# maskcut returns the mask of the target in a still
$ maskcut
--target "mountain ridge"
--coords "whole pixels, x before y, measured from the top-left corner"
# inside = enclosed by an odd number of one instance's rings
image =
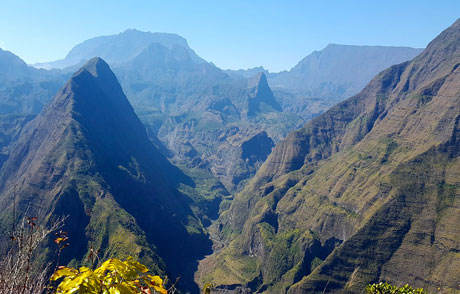
[[[145,128],[136,115],[110,67],[101,58],[93,58],[77,71],[40,115],[25,126],[13,150],[0,170],[0,199],[2,231],[7,230],[6,224],[12,222],[13,202],[16,202],[16,218],[32,214],[43,220],[49,221],[63,215],[69,215],[65,224],[72,244],[63,254],[61,261],[65,263],[81,264],[92,246],[96,250],[101,250],[101,258],[118,257],[133,255],[150,265],[154,271],[163,274],[167,272],[173,276],[182,275],[182,287],[186,286],[193,290],[194,286],[183,267],[193,267],[193,259],[211,249],[201,221],[207,215],[198,215],[193,211],[205,210],[215,204],[219,199],[202,199],[200,204],[183,192],[185,186],[194,190],[195,183],[167,160],[148,138]]]
[[[182,37],[176,34],[166,33],[158,33],[144,32],[133,29],[129,29],[118,34],[96,37],[87,40],[73,47],[64,59],[51,62],[40,63],[34,64],[34,67],[49,69],[55,68],[62,69],[79,64],[86,61],[95,56],[100,56],[110,63],[123,63],[135,57],[144,49],[153,43],[158,43],[168,48],[172,48],[174,46],[178,46],[187,49],[193,60],[200,63],[205,61],[197,56],[193,50],[189,48],[186,40]]]
[[[394,283],[407,283],[434,291],[440,287],[448,292],[457,290],[458,278],[451,270],[460,266],[460,259],[449,252],[460,246],[457,241],[460,232],[451,226],[455,224],[459,199],[458,164],[458,124],[460,117],[459,67],[460,57],[460,19],[433,40],[425,50],[414,60],[393,66],[379,74],[358,94],[344,101],[287,136],[283,142],[278,144],[251,181],[235,198],[229,210],[222,214],[216,226],[218,234],[229,244],[225,250],[205,259],[204,264],[213,264],[212,268],[199,267],[199,271],[206,279],[222,285],[238,284],[263,293],[322,293],[326,287],[330,293],[352,293],[361,291],[366,284],[382,280]]]
[[[371,79],[375,75],[390,65],[397,64],[412,59],[424,49],[411,48],[409,47],[386,46],[346,45],[338,44],[330,44],[320,51],[315,51],[301,60],[291,70],[269,75],[269,80],[272,86],[311,92],[311,96],[331,96],[333,93],[342,97],[348,97],[355,94],[365,86]]]

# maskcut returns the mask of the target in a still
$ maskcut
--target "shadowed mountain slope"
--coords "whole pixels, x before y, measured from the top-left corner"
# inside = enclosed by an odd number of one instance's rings
[[[81,262],[91,246],[101,250],[102,257],[133,255],[154,267],[157,271],[167,271],[173,276],[183,275],[184,284],[190,282],[185,269],[195,258],[209,251],[209,243],[198,215],[193,211],[199,211],[192,198],[179,191],[185,186],[193,189],[195,184],[159,152],[148,138],[144,127],[134,112],[109,66],[101,58],[93,58],[72,77],[51,102],[39,115],[25,126],[10,155],[0,171],[0,202],[2,231],[12,222],[14,201],[17,209],[16,216],[33,215],[48,221],[63,215],[70,215],[66,221],[66,227],[72,245],[64,251],[64,261]],[[192,284],[186,286],[194,290]]]

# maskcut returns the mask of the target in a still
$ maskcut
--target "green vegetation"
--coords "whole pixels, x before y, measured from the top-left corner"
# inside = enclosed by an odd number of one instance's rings
[[[57,246],[56,264],[59,264],[61,252],[69,246],[67,232],[58,229],[63,226],[63,219],[52,224],[49,228],[37,224],[37,218],[33,217],[24,218],[21,226],[11,234],[11,241],[18,246],[12,249],[7,256],[0,259],[0,293],[65,294],[153,294],[158,293],[167,294],[180,293],[176,286],[178,279],[172,284],[167,278],[163,279],[158,275],[152,275],[147,267],[129,256],[124,261],[117,258],[110,258],[96,267],[99,260],[98,252],[91,248],[87,260],[91,265],[87,267],[83,266],[77,269],[69,266],[57,266],[49,279],[47,278],[51,263],[43,269],[37,271],[33,266],[32,258],[42,250],[50,250],[39,246],[51,232],[59,230],[54,241]],[[241,260],[241,256],[226,256],[227,265],[233,264],[223,275],[242,273],[239,278],[249,282],[256,278],[253,274],[262,270],[253,258],[251,263],[247,260]],[[387,283],[382,282],[366,285],[365,294],[428,294],[421,288],[413,288],[407,284],[402,287],[398,287]],[[273,237],[272,227],[266,223],[260,223],[259,228],[269,234],[270,238],[283,239],[272,244],[277,247],[284,243],[291,243],[298,238],[299,230]],[[269,293],[285,292],[295,280],[295,273],[291,270],[284,276],[282,281],[268,286]],[[292,263],[284,258],[295,257],[295,252],[287,248],[279,252],[280,256],[271,256],[281,264]],[[207,282],[202,289],[202,293],[210,294],[215,285]],[[322,260],[316,256],[311,262],[312,270],[321,265]],[[272,251],[272,255],[277,252],[276,248]],[[246,267],[252,263],[253,268]]]
[[[426,292],[422,289],[424,288],[419,288],[415,289],[410,286],[407,283],[406,285],[402,287],[398,287],[385,282],[381,282],[379,283],[375,283],[367,286],[366,289],[366,294],[426,294]]]
[[[54,281],[62,279],[56,290],[56,294],[69,294],[77,292],[80,294],[124,294],[145,293],[145,294],[156,293],[168,294],[168,291],[164,287],[164,283],[161,277],[147,274],[149,271],[146,266],[129,257],[124,261],[114,258],[105,261],[101,266],[94,270],[87,267],[81,267],[77,269],[66,267],[60,267],[52,276],[50,280]],[[172,285],[171,289],[175,288]]]
[[[444,293],[458,293],[460,265],[458,217],[460,210],[460,174],[458,72],[460,52],[460,21],[432,41],[425,52],[412,61],[393,66],[382,72],[359,94],[337,105],[291,134],[278,144],[250,182],[235,196],[230,208],[219,216],[219,235],[232,249],[225,248],[214,256],[206,257],[211,261],[232,254],[253,257],[259,265],[258,280],[250,284],[255,292],[270,293],[323,293],[325,288],[330,293],[360,293],[367,284],[383,279],[393,282],[416,283],[433,293],[441,285]],[[223,271],[222,264],[208,262],[214,267],[213,272]],[[304,237],[308,231],[317,233],[317,238]],[[228,279],[218,280],[219,276],[215,275],[214,283],[224,284]],[[298,229],[298,237],[288,235]]]

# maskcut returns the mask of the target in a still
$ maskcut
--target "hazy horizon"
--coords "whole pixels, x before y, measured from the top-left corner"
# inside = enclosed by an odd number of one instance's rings
[[[383,3],[369,3],[365,1],[357,1],[352,5],[335,1],[316,3],[309,1],[292,1],[280,3],[273,1],[236,1],[218,4],[211,1],[169,3],[136,0],[129,3],[115,3],[107,1],[92,2],[88,0],[63,4],[56,0],[44,2],[33,1],[29,3],[6,0],[0,6],[0,48],[11,51],[30,64],[53,61],[64,58],[74,46],[88,39],[100,36],[117,34],[128,29],[136,29],[142,31],[174,33],[184,37],[190,46],[199,56],[223,69],[245,69],[262,66],[272,72],[277,72],[290,69],[300,60],[311,53],[325,48],[328,44],[396,46],[424,48],[428,42],[457,19],[460,3],[452,0],[444,1],[442,6],[428,1],[407,2],[403,3],[394,0]]]

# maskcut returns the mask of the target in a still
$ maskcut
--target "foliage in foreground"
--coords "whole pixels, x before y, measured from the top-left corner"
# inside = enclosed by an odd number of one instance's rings
[[[17,230],[13,230],[10,237],[13,245],[7,254],[0,261],[0,294],[7,294],[19,293],[41,294],[45,293],[68,294],[78,293],[83,294],[172,294],[176,293],[175,284],[166,289],[166,284],[161,277],[147,274],[149,270],[146,266],[128,257],[125,261],[115,258],[105,261],[99,268],[93,269],[86,267],[81,267],[77,269],[61,266],[60,265],[49,280],[60,283],[55,289],[48,287],[46,276],[51,264],[47,264],[45,268],[37,272],[32,270],[32,259],[35,251],[43,240],[52,232],[63,226],[64,219],[60,219],[49,227],[36,225],[36,217],[25,217]],[[365,294],[428,294],[421,288],[415,289],[408,285],[399,287],[383,282],[368,285],[365,290]],[[58,264],[61,251],[68,246],[67,239],[67,233],[60,231],[54,241],[58,245],[57,256]],[[210,294],[215,285],[208,283],[203,287],[203,293]]]
[[[144,265],[128,257],[125,261],[115,258],[110,259],[104,262],[100,267],[93,270],[86,267],[81,267],[77,269],[66,267],[61,267],[51,276],[51,281],[55,281],[59,279],[63,278],[55,292],[59,294],[69,294],[77,292],[80,294],[94,294],[98,293],[105,294],[131,294],[138,293],[149,294],[158,293],[167,294],[168,292],[164,287],[163,280],[158,276],[154,276],[147,274],[148,268]]]
[[[52,232],[57,230],[63,226],[64,218],[52,223],[49,227],[37,225],[37,217],[24,217],[17,229],[14,227],[9,236],[11,242],[5,253],[1,251],[0,268],[0,294],[42,294],[48,283],[48,274],[50,270],[51,264],[45,264],[43,268],[34,268],[33,259],[39,246],[47,237]],[[63,244],[60,249],[67,245]]]
[[[415,289],[410,286],[407,283],[406,285],[402,287],[398,287],[385,282],[381,282],[379,283],[375,283],[367,286],[366,289],[366,294],[426,294],[428,293],[423,290],[423,288],[419,288]]]

